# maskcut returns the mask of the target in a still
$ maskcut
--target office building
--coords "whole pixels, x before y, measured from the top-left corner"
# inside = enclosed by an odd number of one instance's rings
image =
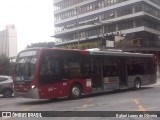
[[[159,42],[160,36],[159,38],[160,32],[160,0],[54,0],[54,4],[55,12],[54,10],[55,24],[55,34],[54,36],[56,40],[56,46],[59,47],[77,48],[81,49],[94,48],[119,48],[124,49],[130,51],[144,50],[157,51],[160,44]]]
[[[17,33],[14,25],[6,25],[5,29],[1,31],[0,32],[0,54],[4,54],[8,57],[12,57],[17,56]]]

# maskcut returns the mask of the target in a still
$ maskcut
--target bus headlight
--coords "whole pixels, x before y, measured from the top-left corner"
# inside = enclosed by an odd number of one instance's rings
[[[32,85],[31,88],[34,89],[35,87],[35,85]]]

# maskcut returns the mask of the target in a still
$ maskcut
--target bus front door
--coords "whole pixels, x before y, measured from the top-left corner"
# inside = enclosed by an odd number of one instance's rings
[[[120,87],[127,87],[127,70],[126,66],[127,68],[126,63],[124,58],[120,58],[120,60],[118,66],[119,80],[120,84],[119,82]]]
[[[91,58],[91,65],[92,79],[92,85],[94,86],[91,86],[95,89],[101,89],[102,87],[102,68],[101,70],[102,66],[102,63],[101,58],[95,57],[93,58]]]

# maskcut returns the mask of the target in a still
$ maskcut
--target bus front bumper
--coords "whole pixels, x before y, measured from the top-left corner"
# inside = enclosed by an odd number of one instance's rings
[[[29,98],[39,99],[39,93],[37,88],[33,89],[27,92],[14,91],[15,98],[16,97]]]

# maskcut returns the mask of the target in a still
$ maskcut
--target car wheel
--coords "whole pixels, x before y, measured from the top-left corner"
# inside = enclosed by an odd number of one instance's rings
[[[70,98],[73,99],[77,99],[81,97],[82,93],[82,87],[78,84],[74,84],[71,88],[70,94]]]
[[[140,89],[141,87],[141,83],[140,79],[136,78],[134,84],[134,89]]]
[[[10,89],[4,89],[2,93],[3,95],[3,97],[8,98],[12,97],[13,91]]]

